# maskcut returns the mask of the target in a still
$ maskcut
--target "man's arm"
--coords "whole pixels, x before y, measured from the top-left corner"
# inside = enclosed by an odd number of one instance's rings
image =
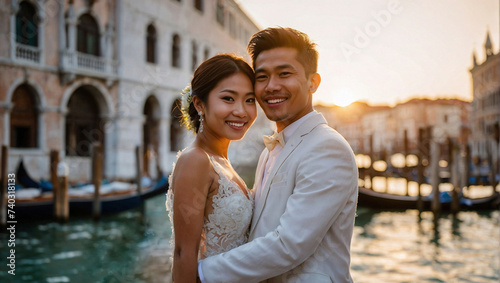
[[[297,266],[311,256],[323,239],[325,235],[343,212],[349,199],[357,192],[357,168],[350,148],[345,142],[334,139],[319,141],[310,141],[315,143],[312,149],[302,155],[297,168],[297,172],[288,172],[296,175],[296,182],[293,194],[287,200],[286,209],[280,220],[279,226],[265,236],[225,253],[202,260],[202,270],[207,282],[252,282],[259,281],[279,275]]]

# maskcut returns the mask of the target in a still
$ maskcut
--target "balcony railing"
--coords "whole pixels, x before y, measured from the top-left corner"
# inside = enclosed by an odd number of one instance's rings
[[[30,46],[17,43],[15,49],[16,53],[16,59],[24,60],[36,63],[40,63],[40,49],[37,47]]]
[[[78,52],[70,52],[66,50],[62,52],[62,64],[64,71],[70,71],[77,74],[82,73],[88,75],[92,75],[100,77],[106,77],[113,76],[117,74],[117,65],[116,61],[110,60],[106,58]]]
[[[105,64],[106,66],[105,58],[95,56],[87,54],[79,53],[77,53],[77,67],[82,68],[100,72],[105,72]]]

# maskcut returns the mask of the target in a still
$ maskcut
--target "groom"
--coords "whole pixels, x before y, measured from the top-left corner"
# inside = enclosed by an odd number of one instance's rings
[[[266,147],[260,157],[255,178],[255,207],[248,243],[225,253],[207,258],[199,262],[199,276],[202,282],[257,282],[265,280],[272,282],[352,282],[350,274],[350,246],[354,223],[358,186],[358,172],[353,153],[349,145],[340,134],[328,126],[324,117],[313,109],[312,96],[319,86],[321,79],[317,71],[318,53],[306,34],[290,28],[269,28],[252,35],[248,48],[256,74],[255,93],[258,101],[268,118],[276,123],[279,142],[266,140]]]

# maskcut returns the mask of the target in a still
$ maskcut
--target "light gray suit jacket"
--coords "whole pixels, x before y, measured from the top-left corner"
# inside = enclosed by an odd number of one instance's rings
[[[349,145],[340,134],[328,126],[323,116],[319,113],[307,119],[288,140],[279,155],[264,186],[260,185],[265,164],[269,152],[265,148],[260,157],[255,179],[255,188],[262,188],[261,196],[255,206],[250,233],[250,242],[228,252],[204,259],[201,266],[206,282],[257,282],[268,279],[267,282],[352,282],[350,274],[350,246],[353,230],[358,191],[358,172],[353,153]]]

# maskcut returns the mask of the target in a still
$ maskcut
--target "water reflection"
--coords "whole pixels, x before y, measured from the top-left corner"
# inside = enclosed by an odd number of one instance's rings
[[[169,282],[170,257],[171,251],[169,247],[170,225],[164,206],[164,196],[159,196],[147,201],[143,214],[139,209],[112,216],[104,216],[97,223],[88,218],[71,218],[68,224],[47,222],[19,223],[16,241],[16,277],[12,278],[2,266],[0,277],[0,282]],[[382,212],[359,207],[352,244],[352,276],[356,283],[371,282],[498,282],[500,261],[499,247],[500,233],[500,211],[476,212],[460,212],[456,218],[446,214],[437,219],[437,226],[433,222],[432,212],[419,213],[415,210]],[[0,234],[0,251],[6,251],[7,234]]]
[[[403,212],[381,212],[360,208],[359,215],[356,221],[352,246],[352,274],[355,282],[498,282],[500,261],[499,248],[500,231],[499,226],[500,211],[490,211],[485,213],[469,212],[462,212],[456,217],[449,215],[442,215],[434,224],[434,218],[431,212],[425,212],[420,214],[415,210],[410,210]]]

